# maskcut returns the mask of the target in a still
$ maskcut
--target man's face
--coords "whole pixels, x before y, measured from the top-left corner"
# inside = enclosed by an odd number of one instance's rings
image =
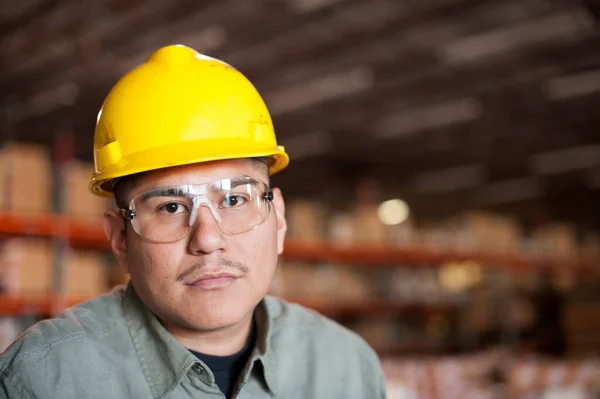
[[[179,241],[171,243],[157,243],[148,241],[137,234],[132,227],[122,231],[123,222],[116,213],[107,212],[104,221],[105,230],[110,237],[113,249],[120,263],[130,272],[133,285],[143,302],[170,328],[198,331],[210,331],[229,327],[248,320],[256,306],[267,292],[275,273],[278,256],[282,251],[286,225],[284,217],[284,204],[279,190],[275,189],[273,202],[265,222],[250,231],[235,235],[224,234],[209,209],[204,206],[199,208],[196,220],[187,236]],[[246,176],[268,184],[267,168],[251,160],[226,160],[165,169],[144,174],[129,191],[128,200],[153,188],[185,184],[202,184],[221,179]]]

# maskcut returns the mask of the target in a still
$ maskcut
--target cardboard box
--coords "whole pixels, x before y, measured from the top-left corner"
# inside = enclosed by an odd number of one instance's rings
[[[333,243],[343,245],[351,245],[355,241],[354,234],[354,219],[352,215],[347,213],[336,213],[331,216],[328,225],[328,240]]]
[[[271,288],[271,293],[293,299],[298,299],[318,296],[322,291],[321,282],[316,279],[315,272],[315,267],[311,264],[299,262],[282,262],[279,267],[273,284]]]
[[[21,239],[19,240],[14,240],[9,249],[14,252],[11,255],[16,267],[14,269],[15,274],[13,283],[15,286],[14,292],[18,295],[25,296],[39,296],[52,292],[53,276],[52,248],[47,240],[39,239]]]
[[[314,301],[358,302],[367,299],[371,296],[370,280],[364,277],[360,272],[344,266],[320,265],[316,266],[308,263],[296,262],[286,262],[280,266],[270,290],[272,294],[290,298],[307,299]]]
[[[538,229],[532,234],[532,252],[538,256],[550,259],[555,259],[567,261],[577,261],[579,257],[578,252],[578,243],[576,234],[576,230],[574,226],[566,223],[553,223]]]
[[[400,224],[390,226],[386,226],[387,241],[391,247],[392,246],[403,248],[413,248],[419,244],[420,239],[420,235],[413,224],[413,223],[410,219]]]
[[[88,190],[88,186],[94,169],[92,163],[85,163],[77,161],[72,161],[62,169],[63,187],[62,199],[64,202],[64,213],[81,219],[94,220],[100,220],[105,210],[111,206],[110,200],[98,197],[91,194]]]
[[[0,150],[2,162],[0,185],[3,195],[0,199],[3,209],[37,214],[50,212],[52,208],[51,186],[52,182],[52,174],[50,157],[46,148],[37,145],[13,142],[7,144]]]
[[[511,218],[483,213],[474,212],[466,214],[462,219],[461,228],[463,230],[462,235],[464,238],[468,237],[473,240],[472,246],[463,240],[460,245],[466,248],[471,247],[481,252],[497,254],[514,254],[518,252],[520,248],[522,239],[521,229],[517,221]]]
[[[355,212],[354,241],[358,243],[381,245],[385,244],[387,240],[386,227],[380,220],[377,214],[377,206],[367,205],[361,205],[356,208]]]
[[[326,217],[326,210],[323,204],[315,202],[303,200],[295,200],[288,203],[286,211],[286,218],[288,226],[287,235],[290,238],[308,242],[321,241],[325,239]]]
[[[104,264],[104,261],[101,254],[94,251],[73,250],[69,252],[63,273],[64,283],[64,293],[69,296],[84,297],[91,297],[96,296],[108,291],[108,271]]]

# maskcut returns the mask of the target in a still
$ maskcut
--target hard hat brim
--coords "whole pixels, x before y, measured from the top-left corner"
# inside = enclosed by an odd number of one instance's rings
[[[256,142],[244,140],[203,139],[195,141],[181,142],[167,147],[155,148],[135,153],[123,158],[101,171],[93,175],[89,187],[90,191],[98,196],[113,197],[112,186],[112,180],[134,174],[172,167],[220,160],[265,157],[269,157],[269,175],[275,174],[285,168],[289,162],[289,158],[283,146],[272,147],[257,151]],[[219,147],[219,151],[214,150]]]

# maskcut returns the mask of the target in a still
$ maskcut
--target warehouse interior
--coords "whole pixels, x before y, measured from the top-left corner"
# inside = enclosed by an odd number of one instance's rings
[[[100,108],[113,83],[163,45],[182,44],[235,66],[257,87],[270,111],[279,142],[290,154],[290,166],[271,180],[286,198],[287,241],[270,293],[315,309],[357,332],[377,351],[383,363],[389,398],[518,398],[541,397],[588,398],[600,397],[600,112],[600,5],[592,0],[280,0],[168,1],[112,0],[90,1],[25,0],[1,2],[0,47],[0,352],[31,324],[105,292],[128,279],[112,257],[100,223],[104,209],[116,206],[87,192],[93,168],[94,129]]]

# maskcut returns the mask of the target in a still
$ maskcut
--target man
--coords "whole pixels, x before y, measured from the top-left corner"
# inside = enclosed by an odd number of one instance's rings
[[[279,190],[270,188],[269,176],[287,166],[288,158],[282,146],[277,146],[270,116],[259,94],[243,75],[225,63],[201,55],[184,46],[168,46],[157,51],[144,64],[124,76],[109,93],[98,116],[94,145],[95,171],[89,188],[95,195],[115,196],[119,210],[107,210],[102,223],[115,257],[132,277],[127,287],[67,310],[61,317],[41,322],[29,330],[0,357],[0,397],[11,398],[352,398],[376,399],[385,397],[384,382],[377,356],[358,336],[316,313],[267,295],[283,247],[286,228],[283,199]]]

